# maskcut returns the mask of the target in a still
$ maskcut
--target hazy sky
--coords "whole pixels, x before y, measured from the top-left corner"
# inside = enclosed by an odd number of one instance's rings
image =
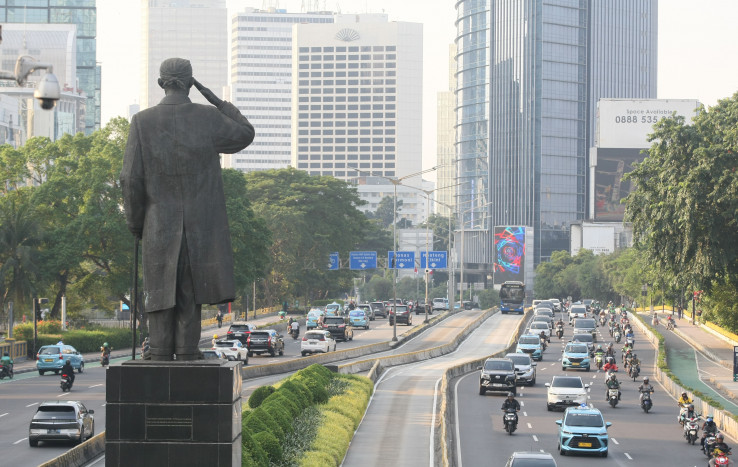
[[[734,0],[659,0],[658,98],[696,99],[709,106],[738,91],[738,28],[735,23],[738,16],[738,1]],[[290,12],[299,12],[302,5],[317,4],[321,10],[339,10],[343,13],[386,12],[390,21],[408,21],[424,23],[424,78],[423,167],[433,167],[436,159],[436,93],[448,89],[448,46],[453,43],[455,32],[455,0],[342,0],[337,2],[306,0],[227,0],[229,8],[229,25],[231,14],[246,7],[262,8],[274,4]],[[140,58],[140,0],[98,0],[97,57],[102,67],[102,124],[117,115],[127,116],[128,105],[138,102]]]

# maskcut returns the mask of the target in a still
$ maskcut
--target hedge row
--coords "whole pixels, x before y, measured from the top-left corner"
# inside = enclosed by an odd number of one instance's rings
[[[282,446],[286,438],[293,430],[293,420],[309,407],[327,402],[329,397],[326,389],[335,375],[322,365],[314,364],[295,373],[276,388],[265,386],[254,391],[248,401],[248,405],[252,410],[245,412],[242,421],[242,466],[266,466],[270,464],[279,464],[283,457]]]
[[[81,353],[98,352],[104,342],[108,342],[114,349],[130,348],[132,340],[132,334],[130,329],[114,328],[103,328],[92,330],[86,330],[76,329],[62,332],[60,323],[51,321],[38,322],[38,346],[55,344],[61,340],[66,344],[73,346]],[[33,341],[33,323],[27,323],[14,326],[14,336],[19,340],[25,340],[29,342]]]

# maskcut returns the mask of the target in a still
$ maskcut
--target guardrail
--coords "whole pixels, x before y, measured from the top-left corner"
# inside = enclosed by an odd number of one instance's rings
[[[7,338],[0,346],[0,355],[4,355],[5,352],[8,352],[10,357],[14,360],[24,358],[27,356],[27,341],[17,341],[12,338]]]

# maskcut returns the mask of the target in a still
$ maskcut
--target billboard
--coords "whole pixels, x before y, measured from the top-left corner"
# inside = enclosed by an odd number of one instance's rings
[[[522,226],[496,226],[494,229],[494,248],[493,281],[495,285],[499,285],[506,281],[518,281],[525,282],[525,263],[526,227]]]
[[[670,117],[675,113],[686,118],[686,122],[690,123],[696,114],[695,109],[699,106],[699,101],[691,99],[600,99],[598,103],[597,118],[597,132],[595,146],[599,148],[647,148],[651,146],[647,139],[648,135],[653,133],[653,125],[661,119]]]
[[[594,172],[594,182],[590,185],[594,192],[593,202],[594,206],[593,218],[598,221],[613,221],[622,222],[624,217],[625,205],[621,204],[621,200],[628,196],[635,187],[630,181],[624,181],[623,176],[633,170],[633,163],[642,161],[646,156],[641,153],[642,149],[607,149],[593,148],[590,155]]]

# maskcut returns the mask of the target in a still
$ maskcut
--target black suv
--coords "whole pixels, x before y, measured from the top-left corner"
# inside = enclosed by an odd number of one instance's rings
[[[252,330],[247,339],[248,354],[250,357],[257,354],[269,353],[273,358],[277,352],[281,356],[284,352],[284,342],[282,336],[278,334],[276,330]]]
[[[243,322],[235,322],[230,325],[228,329],[225,337],[230,340],[236,339],[240,341],[246,347],[249,334],[252,330],[256,330],[256,326],[254,325]]]
[[[486,391],[493,391],[516,392],[517,377],[512,360],[505,358],[490,358],[485,361],[484,366],[478,367],[480,374],[479,394],[484,395]]]
[[[346,317],[340,316],[325,316],[323,322],[322,329],[329,331],[335,340],[349,341],[353,339],[353,328]]]
[[[394,320],[396,315],[397,323],[403,323],[409,326],[412,325],[412,315],[410,310],[407,305],[390,305],[389,316],[389,324],[394,326]]]
[[[372,302],[371,301],[370,306],[374,313],[375,317],[380,316],[384,318],[387,317],[387,312],[384,303],[380,301],[376,301],[378,302]]]

